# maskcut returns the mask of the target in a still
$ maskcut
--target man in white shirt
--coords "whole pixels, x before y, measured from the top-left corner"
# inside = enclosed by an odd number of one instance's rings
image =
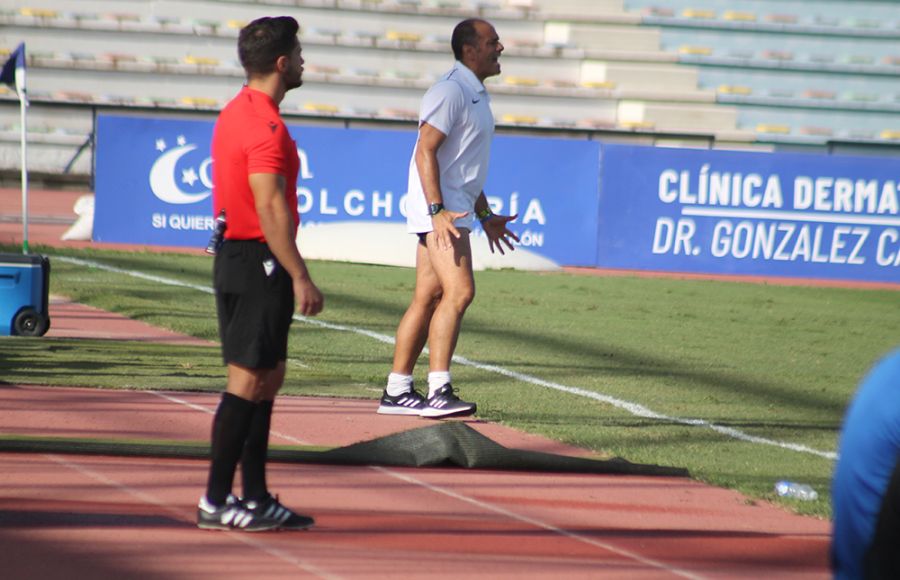
[[[380,414],[413,415],[433,418],[472,415],[477,405],[458,399],[451,384],[450,363],[457,341],[462,318],[475,293],[470,240],[470,231],[475,218],[479,219],[487,236],[490,250],[515,249],[510,239],[519,240],[506,226],[518,216],[493,215],[482,189],[486,180],[494,125],[489,96],[482,81],[500,73],[499,58],[504,48],[493,26],[484,20],[470,19],[458,24],[453,32],[451,43],[456,61],[452,69],[433,85],[422,99],[418,139],[410,162],[407,204],[408,229],[419,236],[416,260],[416,283],[412,302],[398,326],[392,371],[378,409]],[[427,341],[429,348],[428,398],[414,390],[412,371]]]

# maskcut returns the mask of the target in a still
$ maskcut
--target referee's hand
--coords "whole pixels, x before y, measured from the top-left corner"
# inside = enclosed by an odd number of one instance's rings
[[[293,287],[297,311],[306,316],[314,316],[321,312],[324,306],[324,297],[320,291],[310,278],[295,278],[293,282]]]

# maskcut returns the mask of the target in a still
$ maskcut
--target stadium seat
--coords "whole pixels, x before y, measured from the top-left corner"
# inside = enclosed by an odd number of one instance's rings
[[[31,17],[37,19],[55,19],[59,17],[59,12],[55,10],[51,9],[40,8],[22,7],[19,11],[20,15]]]
[[[535,87],[541,84],[539,80],[534,78],[513,76],[506,76],[502,79],[505,84],[516,86],[529,87]]]
[[[752,90],[750,87],[738,85],[721,85],[717,87],[717,92],[722,94],[741,95],[748,95],[752,94]]]
[[[405,109],[390,107],[379,109],[380,116],[388,118],[410,120],[418,120],[419,112],[412,109]]]
[[[535,125],[541,121],[538,117],[530,115],[512,114],[503,114],[500,119],[502,123],[518,125]]]
[[[316,103],[308,102],[303,105],[303,110],[308,111],[319,113],[331,114],[335,114],[339,113],[341,109],[337,106],[332,104],[322,103]]]
[[[868,130],[875,139],[883,127],[900,126],[897,109],[900,88],[890,84],[900,65],[900,55],[884,34],[900,27],[900,17],[867,12],[870,1],[843,4],[814,0],[801,13],[795,0],[772,5],[770,13],[751,1],[701,0],[385,0],[378,2],[354,0],[181,0],[177,3],[147,3],[142,0],[64,2],[72,10],[46,10],[47,0],[24,1],[36,7],[0,9],[0,25],[10,38],[21,36],[29,41],[29,67],[34,69],[32,94],[55,98],[49,79],[59,73],[75,80],[67,88],[95,93],[94,102],[114,106],[131,102],[181,108],[198,94],[221,103],[231,96],[241,68],[235,61],[233,38],[257,7],[277,5],[295,10],[302,24],[310,102],[339,104],[344,114],[366,117],[414,120],[419,113],[412,111],[429,83],[447,68],[451,25],[463,15],[479,13],[496,21],[505,45],[504,74],[490,81],[497,113],[536,119],[530,126],[611,128],[620,102],[643,102],[643,114],[622,121],[659,130],[736,131],[738,110],[747,135],[758,125],[783,125],[796,128],[794,136],[829,137],[815,128],[829,128],[836,135],[849,135],[850,127]],[[289,103],[285,109],[311,117],[317,113]],[[156,82],[165,87],[168,99],[151,96]],[[77,32],[77,43],[66,42],[67,28]],[[134,87],[124,77],[109,71],[128,71]],[[803,83],[803,77],[819,72],[819,78]],[[778,133],[767,133],[766,142],[777,141]],[[633,26],[644,18],[647,27]]]
[[[823,137],[831,137],[834,133],[833,129],[827,127],[809,126],[805,126],[800,128],[798,132],[803,135]]]
[[[709,56],[713,54],[713,48],[708,46],[683,45],[678,48],[679,54]]]
[[[306,72],[311,73],[327,75],[337,75],[341,72],[339,68],[335,66],[320,65],[314,64],[304,64],[304,68]]]
[[[616,127],[616,123],[614,119],[587,118],[578,120],[576,126],[592,129],[611,129]]]
[[[876,93],[851,92],[841,96],[845,99],[851,101],[865,103],[872,103],[876,102],[880,100],[880,95]]]
[[[870,55],[847,55],[844,60],[847,64],[856,65],[871,65],[875,63],[875,58]]]
[[[637,121],[625,120],[618,123],[618,127],[630,130],[653,130],[656,124],[651,121]]]
[[[416,44],[422,40],[422,35],[418,33],[393,30],[388,30],[385,35],[385,39],[404,44]]]
[[[646,7],[642,10],[644,15],[658,17],[671,18],[675,16],[675,13],[673,9],[668,7],[650,6],[652,7]]]
[[[785,50],[777,50],[770,49],[764,50],[761,54],[762,58],[770,60],[781,61],[789,61],[794,59],[794,56],[792,52]]]
[[[784,14],[774,13],[772,14],[767,14],[764,19],[765,21],[777,24],[790,24],[792,25],[798,23],[798,17],[793,14]]]
[[[218,59],[210,57],[205,57],[190,55],[183,57],[183,62],[187,64],[192,64],[204,67],[213,67],[217,66],[221,63]]]
[[[381,33],[364,30],[359,30],[354,32],[353,36],[357,39],[357,41],[365,45],[375,46],[378,40],[381,36]]]
[[[89,103],[95,101],[94,95],[86,92],[64,90],[53,93],[54,100],[73,102]]]
[[[840,20],[834,17],[823,15],[816,15],[813,20],[815,24],[821,26],[834,27],[838,27],[840,24]]]
[[[196,97],[187,96],[177,100],[181,104],[198,108],[219,108],[219,102],[217,99],[206,97]]]
[[[757,20],[757,16],[753,12],[734,10],[727,10],[722,14],[722,18],[727,21],[754,22]]]
[[[579,83],[581,87],[600,90],[601,89],[612,89],[616,88],[616,83],[609,81],[583,81]]]
[[[791,133],[791,129],[789,126],[780,124],[759,124],[755,126],[756,133],[762,133],[781,134],[785,135]]]
[[[704,9],[688,8],[682,9],[681,15],[682,17],[692,19],[716,19],[716,13],[714,10]]]
[[[882,21],[866,18],[856,18],[849,23],[850,25],[858,28],[873,29],[880,29],[883,25]]]
[[[801,94],[802,97],[810,99],[831,100],[836,99],[836,93],[833,91],[817,89],[808,89]]]
[[[808,58],[811,62],[823,64],[827,64],[835,62],[836,58],[834,54],[826,53],[819,53],[815,54],[811,54]]]

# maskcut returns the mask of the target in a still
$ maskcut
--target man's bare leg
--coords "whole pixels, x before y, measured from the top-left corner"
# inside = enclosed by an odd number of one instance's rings
[[[433,315],[442,295],[441,287],[435,272],[431,265],[427,248],[421,242],[417,246],[416,269],[416,284],[411,304],[401,319],[397,330],[392,372],[404,375],[411,375],[415,365],[425,345]]]
[[[457,342],[461,323],[466,310],[474,298],[475,288],[471,256],[471,250],[468,230],[460,229],[460,238],[452,240],[453,250],[442,250],[437,246],[431,233],[426,238],[429,260],[438,282],[443,292],[432,317],[428,335],[429,354],[430,371],[449,371],[451,361]]]

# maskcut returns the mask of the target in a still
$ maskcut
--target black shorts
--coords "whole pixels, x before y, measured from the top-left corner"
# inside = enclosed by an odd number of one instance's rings
[[[287,341],[294,310],[294,296],[291,278],[275,258],[265,242],[227,240],[216,254],[213,275],[220,337],[224,362],[252,369],[272,369],[287,358]]]

